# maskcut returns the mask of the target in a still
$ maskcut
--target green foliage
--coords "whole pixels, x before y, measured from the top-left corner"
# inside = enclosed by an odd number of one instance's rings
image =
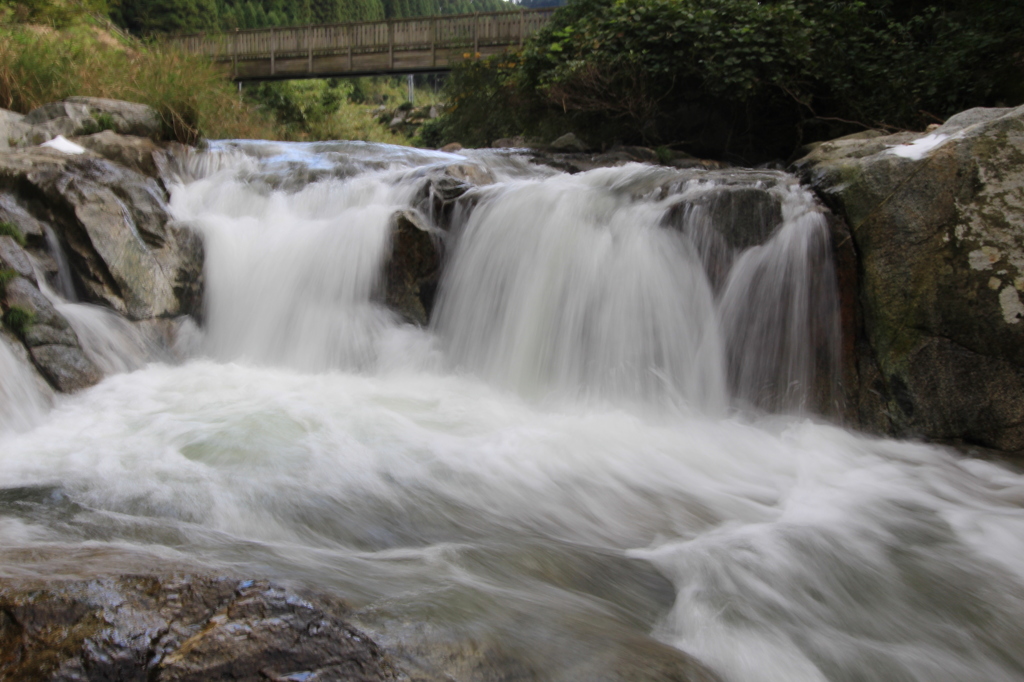
[[[263,27],[381,20],[394,18],[508,10],[506,0],[308,0],[304,2],[285,2],[281,0],[121,0],[110,14],[115,22],[138,35],[259,28]]]
[[[107,15],[107,6],[104,0],[0,0],[0,24],[19,23],[28,23],[45,25],[57,28],[62,28],[79,23],[85,18],[94,15]]]
[[[427,135],[435,147],[455,140],[467,146],[487,146],[495,139],[510,136],[537,126],[538,108],[543,106],[531,87],[524,86],[521,64],[517,56],[506,54],[484,59],[467,59],[451,71],[445,85],[445,95],[449,104],[445,114],[438,121],[432,122],[426,132],[421,132],[421,137]]]
[[[6,268],[2,268],[0,271],[0,296],[2,296],[5,292],[6,285],[11,281],[19,276],[17,272],[12,269]]]
[[[12,306],[6,310],[3,316],[3,321],[7,328],[19,337],[23,337],[27,331],[35,323],[35,316],[33,312],[20,306]]]
[[[921,128],[967,107],[1019,103],[1024,59],[1024,31],[1009,31],[1006,27],[1024,25],[1024,4],[985,0],[857,0],[846,2],[807,0],[575,0],[558,11],[551,23],[531,38],[518,65],[508,69],[480,63],[466,64],[452,74],[450,96],[457,106],[442,127],[446,138],[477,144],[488,136],[573,130],[593,144],[621,142],[686,146],[694,152],[759,159],[788,155],[799,143],[869,127]]]
[[[24,235],[18,227],[11,223],[6,221],[0,221],[0,235],[12,237],[19,245],[24,247],[26,244],[26,239]]]
[[[266,82],[251,86],[244,91],[246,100],[258,106],[270,116],[274,117],[282,130],[281,137],[294,140],[346,139],[405,144],[406,140],[375,121],[364,106],[351,100],[356,88],[352,81],[340,79]],[[372,83],[363,83],[364,93],[379,86]]]

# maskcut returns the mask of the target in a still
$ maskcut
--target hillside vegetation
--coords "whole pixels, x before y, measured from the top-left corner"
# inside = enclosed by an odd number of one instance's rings
[[[376,20],[420,16],[496,11],[507,8],[506,0],[308,0],[304,2],[287,2],[283,0],[121,0],[110,14],[114,21],[137,35],[255,28],[313,23],[327,23]]]
[[[522,53],[464,65],[451,75],[448,90],[451,112],[426,135],[435,144],[456,140],[478,146],[494,139],[522,133],[547,139],[571,130],[595,146],[622,143],[675,146],[694,153],[755,161],[788,156],[802,143],[870,128],[921,129],[967,107],[1020,104],[1024,93],[1024,3],[981,0],[572,0]]]
[[[249,88],[242,98],[235,87],[211,61],[122,33],[103,14],[105,7],[95,2],[72,3],[65,0],[31,0],[27,2],[0,1],[0,107],[25,114],[42,104],[74,95],[102,97],[135,101],[150,105],[162,115],[169,136],[187,143],[195,143],[202,137],[306,140],[351,139],[407,144],[406,139],[382,126],[369,112],[365,103],[385,94],[398,101],[403,89],[387,81],[308,81],[267,84]]]

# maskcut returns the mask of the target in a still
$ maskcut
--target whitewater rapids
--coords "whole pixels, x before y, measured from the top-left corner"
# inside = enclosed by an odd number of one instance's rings
[[[468,161],[487,167],[497,182],[476,190],[452,229],[432,327],[414,328],[380,305],[381,264],[393,212],[415,205],[425,170],[466,158],[352,143],[313,145],[221,143],[189,162],[171,187],[172,214],[204,235],[207,250],[205,323],[179,364],[136,342],[95,311],[67,301],[62,309],[110,376],[75,396],[52,398],[30,383],[0,343],[1,399],[14,406],[0,420],[0,573],[15,573],[26,550],[42,549],[102,555],[137,551],[176,562],[300,582],[348,597],[365,627],[384,639],[416,636],[433,643],[470,639],[514,662],[517,679],[602,679],[586,663],[608,650],[627,651],[652,641],[680,649],[731,682],[1024,680],[1024,477],[995,463],[962,458],[932,446],[865,437],[829,424],[805,409],[822,385],[821,345],[835,343],[834,294],[814,255],[823,243],[821,213],[802,189],[784,179],[769,188],[782,208],[774,234],[761,245],[730,248],[709,237],[699,197],[717,188],[706,180],[672,183],[672,171],[630,166],[570,176],[538,169],[513,156],[478,154]],[[666,227],[666,212],[687,197],[694,200],[680,231]]]

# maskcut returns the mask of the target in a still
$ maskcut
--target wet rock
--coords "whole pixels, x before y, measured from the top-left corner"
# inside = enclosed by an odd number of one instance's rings
[[[402,210],[393,215],[391,238],[391,253],[385,264],[385,303],[408,321],[423,326],[429,323],[434,297],[440,274],[441,259],[440,236],[426,224],[425,220],[416,211]]]
[[[367,635],[346,622],[347,605],[329,597],[300,594],[268,582],[176,574],[162,577],[128,576],[62,581],[5,581],[0,587],[0,678],[26,680],[114,680],[148,682],[239,680],[347,680],[366,682],[397,679],[389,660]]]
[[[47,104],[28,113],[22,122],[48,135],[47,139],[61,135],[68,137],[94,134],[104,129],[111,129],[118,134],[146,137],[156,140],[163,137],[163,121],[155,109],[142,104],[91,97],[70,97],[60,101]]]
[[[62,392],[73,392],[94,385],[103,377],[101,372],[82,350],[79,339],[67,321],[29,280],[19,277],[7,283],[3,292],[3,300],[5,311],[15,307],[32,314],[32,321],[21,332],[22,340],[37,368],[53,387]]]
[[[441,147],[439,151],[450,153],[461,151],[463,147],[460,143],[456,142],[452,142]]]
[[[977,445],[1009,453],[1024,453],[1024,234],[1024,193],[1024,107],[1013,109],[975,109],[956,115],[930,134],[860,135],[822,143],[794,165],[802,176],[847,223],[857,256],[863,339],[859,353],[860,374],[851,388],[859,423],[896,435]]]
[[[197,313],[202,283],[202,242],[196,233],[169,222],[163,188],[154,180],[89,153],[73,156],[38,147],[0,155],[0,187],[15,196],[24,213],[52,226],[66,249],[79,293],[88,301],[103,304],[133,319]]]
[[[151,139],[144,137],[121,135],[108,130],[91,135],[76,137],[71,141],[96,153],[113,162],[126,167],[140,174],[153,178],[159,178],[159,172],[153,156],[161,153],[161,148]]]

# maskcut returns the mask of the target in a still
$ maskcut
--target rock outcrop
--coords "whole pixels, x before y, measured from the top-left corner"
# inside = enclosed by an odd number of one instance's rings
[[[115,680],[149,682],[239,680],[348,680],[366,682],[397,679],[387,655],[365,634],[347,622],[348,607],[342,602],[320,595],[300,594],[269,582],[174,574],[167,576],[121,576],[86,580],[6,581],[0,588],[0,678],[15,680]]]
[[[44,141],[35,138],[45,135],[47,140],[60,135],[68,137],[94,134],[107,128],[119,134],[151,138],[155,140],[162,139],[164,131],[163,121],[157,111],[146,105],[124,101],[89,97],[71,97],[44,105],[26,114],[21,122],[33,127],[33,143]]]
[[[12,222],[28,236],[40,230],[39,224],[49,224],[66,250],[78,293],[84,300],[104,305],[134,320],[196,313],[200,304],[202,242],[196,233],[172,224],[166,210],[164,189],[154,180],[92,154],[68,155],[42,146],[0,154],[0,194],[7,194],[0,202],[0,218]]]
[[[1024,453],[1024,205],[1024,107],[1013,109],[974,109],[957,115],[929,134],[867,132],[818,145],[794,167],[846,224],[856,257],[840,267],[840,279],[857,282],[858,332],[855,363],[847,382],[853,421],[878,432],[993,449],[1008,453]]]
[[[7,333],[21,341],[34,369],[55,389],[67,393],[91,386],[103,376],[71,325],[54,305],[53,291],[75,300],[102,305],[141,325],[140,330],[163,329],[172,318],[185,315],[198,317],[202,302],[203,244],[198,234],[172,222],[166,208],[167,193],[159,178],[159,165],[166,164],[167,144],[152,141],[160,136],[160,119],[151,108],[130,103],[88,98],[70,98],[22,116],[0,110],[0,131],[8,133],[5,146],[22,146],[58,135],[71,135],[84,152],[76,155],[40,146],[0,150],[0,221],[6,234],[0,236],[0,269],[4,270],[0,296]],[[111,129],[96,132],[97,125]]]

